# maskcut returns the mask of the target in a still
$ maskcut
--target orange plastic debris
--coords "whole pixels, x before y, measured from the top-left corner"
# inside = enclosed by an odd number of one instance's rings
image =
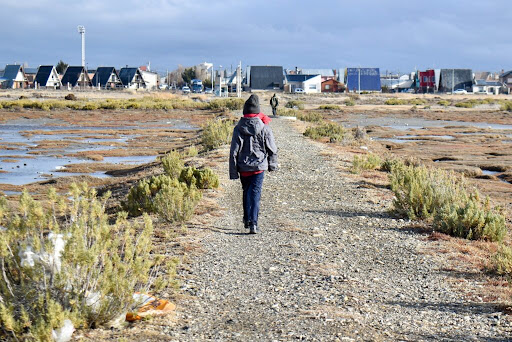
[[[176,306],[172,303],[166,300],[160,299],[150,295],[138,293],[134,294],[134,300],[142,302],[142,306],[136,312],[128,313],[126,315],[126,321],[133,322],[141,319],[146,316],[159,316],[167,314],[175,310]]]

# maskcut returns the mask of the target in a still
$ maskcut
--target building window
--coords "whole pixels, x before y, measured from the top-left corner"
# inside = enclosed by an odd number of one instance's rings
[[[316,84],[311,84],[310,86],[309,84],[309,89],[313,90],[316,89],[317,89],[316,86]]]
[[[328,85],[325,85],[325,89],[328,90],[330,89],[330,85],[326,84]]]
[[[429,78],[426,76],[423,77],[423,82],[425,82],[425,83],[429,81]]]

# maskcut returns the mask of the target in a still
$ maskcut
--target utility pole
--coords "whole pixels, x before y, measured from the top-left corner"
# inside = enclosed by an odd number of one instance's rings
[[[86,65],[85,58],[85,27],[81,25],[77,26],[78,32],[81,36],[82,50],[82,65],[85,69]]]
[[[240,61],[236,71],[236,75],[237,81],[236,83],[237,95],[238,98],[241,98],[241,90],[242,92],[241,85],[242,82],[241,77],[241,61]]]
[[[454,92],[454,69],[452,69],[452,95]]]
[[[361,79],[361,68],[359,65],[358,72],[358,94],[362,93],[361,92],[361,83],[360,85]]]

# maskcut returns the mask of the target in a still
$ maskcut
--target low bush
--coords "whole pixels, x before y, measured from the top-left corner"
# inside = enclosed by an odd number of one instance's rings
[[[339,110],[342,108],[338,105],[328,104],[324,105],[320,105],[319,108],[319,109],[324,110]]]
[[[453,236],[471,239],[481,239],[491,241],[502,241],[506,233],[505,218],[499,210],[491,208],[488,199],[482,202],[477,192],[468,190],[464,179],[453,172],[435,168],[429,168],[422,166],[407,165],[402,162],[393,162],[388,166],[391,170],[390,178],[391,188],[395,195],[394,204],[395,212],[411,219],[421,219],[433,222],[434,229]]]
[[[185,183],[179,182],[173,182],[171,183],[164,183],[161,188],[154,197],[154,211],[158,213],[160,217],[169,222],[185,222],[191,218],[198,203],[202,197],[202,193],[193,186],[188,187]]]
[[[344,102],[346,106],[355,106],[355,101],[352,99],[346,99],[348,100],[344,100],[346,101]]]
[[[227,119],[221,120],[217,119],[213,119],[208,121],[203,127],[201,136],[201,140],[203,147],[207,150],[211,150],[220,146],[230,143],[231,138],[233,130],[233,121]]]
[[[304,135],[313,139],[318,140],[325,138],[329,138],[329,142],[337,142],[342,140],[345,134],[345,130],[343,126],[337,123],[329,122],[330,123],[325,123],[321,125],[313,127],[309,127],[305,130]]]
[[[158,213],[165,219],[172,222],[176,221],[183,222],[187,220],[192,214],[194,209],[201,197],[201,192],[197,190],[195,186],[190,187],[176,178],[173,178],[167,175],[160,175],[139,181],[136,186],[131,188],[127,198],[127,201],[123,203],[124,208],[133,216],[139,216],[145,213]],[[194,204],[192,208],[191,204]]]
[[[184,163],[179,152],[173,150],[161,158],[162,165],[165,173],[172,178],[177,178],[179,177],[184,166]]]
[[[463,188],[463,179],[459,178],[452,172],[434,168],[431,169],[423,166],[418,166],[406,165],[402,162],[398,162],[391,168],[390,180],[391,188],[395,195],[394,204],[395,211],[399,214],[406,216],[410,219],[430,219],[434,217],[437,210],[448,202],[457,203]]]
[[[321,122],[323,119],[322,114],[313,112],[305,113],[302,112],[297,114],[297,119],[308,122]]]
[[[496,254],[492,256],[491,261],[491,270],[497,274],[503,276],[512,277],[512,248],[508,246],[504,245],[500,245]]]
[[[195,145],[191,145],[193,146],[188,147],[185,152],[185,155],[189,157],[193,157],[197,156],[199,152],[196,146]]]
[[[381,158],[377,155],[372,153],[367,154],[362,156],[355,155],[352,162],[351,173],[359,173],[365,170],[375,170],[381,168],[383,162]]]
[[[404,105],[408,104],[406,100],[395,98],[390,98],[385,101],[385,105]]]
[[[216,99],[209,102],[209,109],[220,109],[235,110],[239,110],[243,108],[245,101],[244,99],[238,98],[228,98],[226,99]]]
[[[417,98],[413,98],[415,99],[411,99],[407,101],[408,104],[417,105],[422,105],[427,104],[427,101],[423,99]]]
[[[439,102],[438,100],[438,105],[445,106],[445,107],[450,105],[451,103],[450,101],[444,100],[440,100]]]
[[[0,340],[53,341],[52,330],[61,328],[66,320],[70,320],[75,328],[87,328],[104,324],[133,310],[136,304],[133,298],[133,293],[161,289],[165,281],[155,276],[164,265],[163,256],[153,253],[151,240],[153,232],[151,219],[145,215],[143,224],[133,225],[126,221],[126,214],[119,213],[116,224],[110,224],[108,216],[104,213],[106,196],[97,199],[96,192],[85,185],[72,185],[71,190],[71,200],[60,196],[52,189],[44,206],[33,200],[25,191],[20,197],[18,209],[12,208],[0,197],[0,263],[4,275],[0,278]]]
[[[449,235],[475,240],[502,241],[506,233],[505,218],[500,212],[491,209],[488,197],[482,204],[478,192],[467,194],[463,192],[461,201],[453,203],[446,202],[436,214],[434,222],[434,228],[439,231]]]
[[[295,100],[291,100],[287,102],[285,106],[287,108],[303,110],[304,108],[304,103],[303,101]]]
[[[381,171],[387,172],[391,172],[393,168],[394,167],[401,163],[404,163],[400,160],[395,158],[387,158],[382,162],[381,167]]]
[[[200,189],[209,189],[218,188],[219,184],[219,180],[217,175],[209,168],[199,169],[192,167],[187,167],[182,170],[179,178],[180,182],[186,183],[189,186],[194,186]]]
[[[280,116],[286,116],[295,117],[298,115],[299,111],[294,109],[282,108],[278,108],[277,111],[277,115]]]
[[[406,99],[390,98],[385,101],[385,105],[416,105],[414,106],[427,104],[427,101],[423,99],[419,98],[410,99]]]
[[[503,103],[501,108],[502,110],[512,112],[512,101],[507,101]]]
[[[455,107],[464,108],[473,108],[478,104],[475,101],[471,100],[469,101],[465,101],[456,103],[455,106]]]
[[[74,94],[70,93],[68,94],[63,98],[66,100],[71,101],[75,101],[79,100],[77,98]]]

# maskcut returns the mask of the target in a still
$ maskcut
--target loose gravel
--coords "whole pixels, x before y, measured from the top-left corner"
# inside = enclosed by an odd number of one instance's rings
[[[188,341],[204,340],[227,341],[286,341],[291,340],[328,341],[506,341],[512,334],[512,328],[493,305],[468,301],[461,293],[451,289],[441,256],[422,253],[428,243],[419,233],[403,228],[407,224],[388,215],[385,205],[371,198],[371,192],[361,189],[354,180],[321,155],[323,145],[306,139],[294,128],[290,120],[276,118],[271,123],[279,149],[280,171],[265,174],[260,220],[261,234],[248,235],[243,227],[240,182],[228,180],[227,148],[223,150],[227,161],[221,166],[223,195],[218,199],[225,212],[201,240],[203,252],[191,258],[189,267],[181,271],[183,296],[178,303],[177,324],[165,328],[171,340]]]

